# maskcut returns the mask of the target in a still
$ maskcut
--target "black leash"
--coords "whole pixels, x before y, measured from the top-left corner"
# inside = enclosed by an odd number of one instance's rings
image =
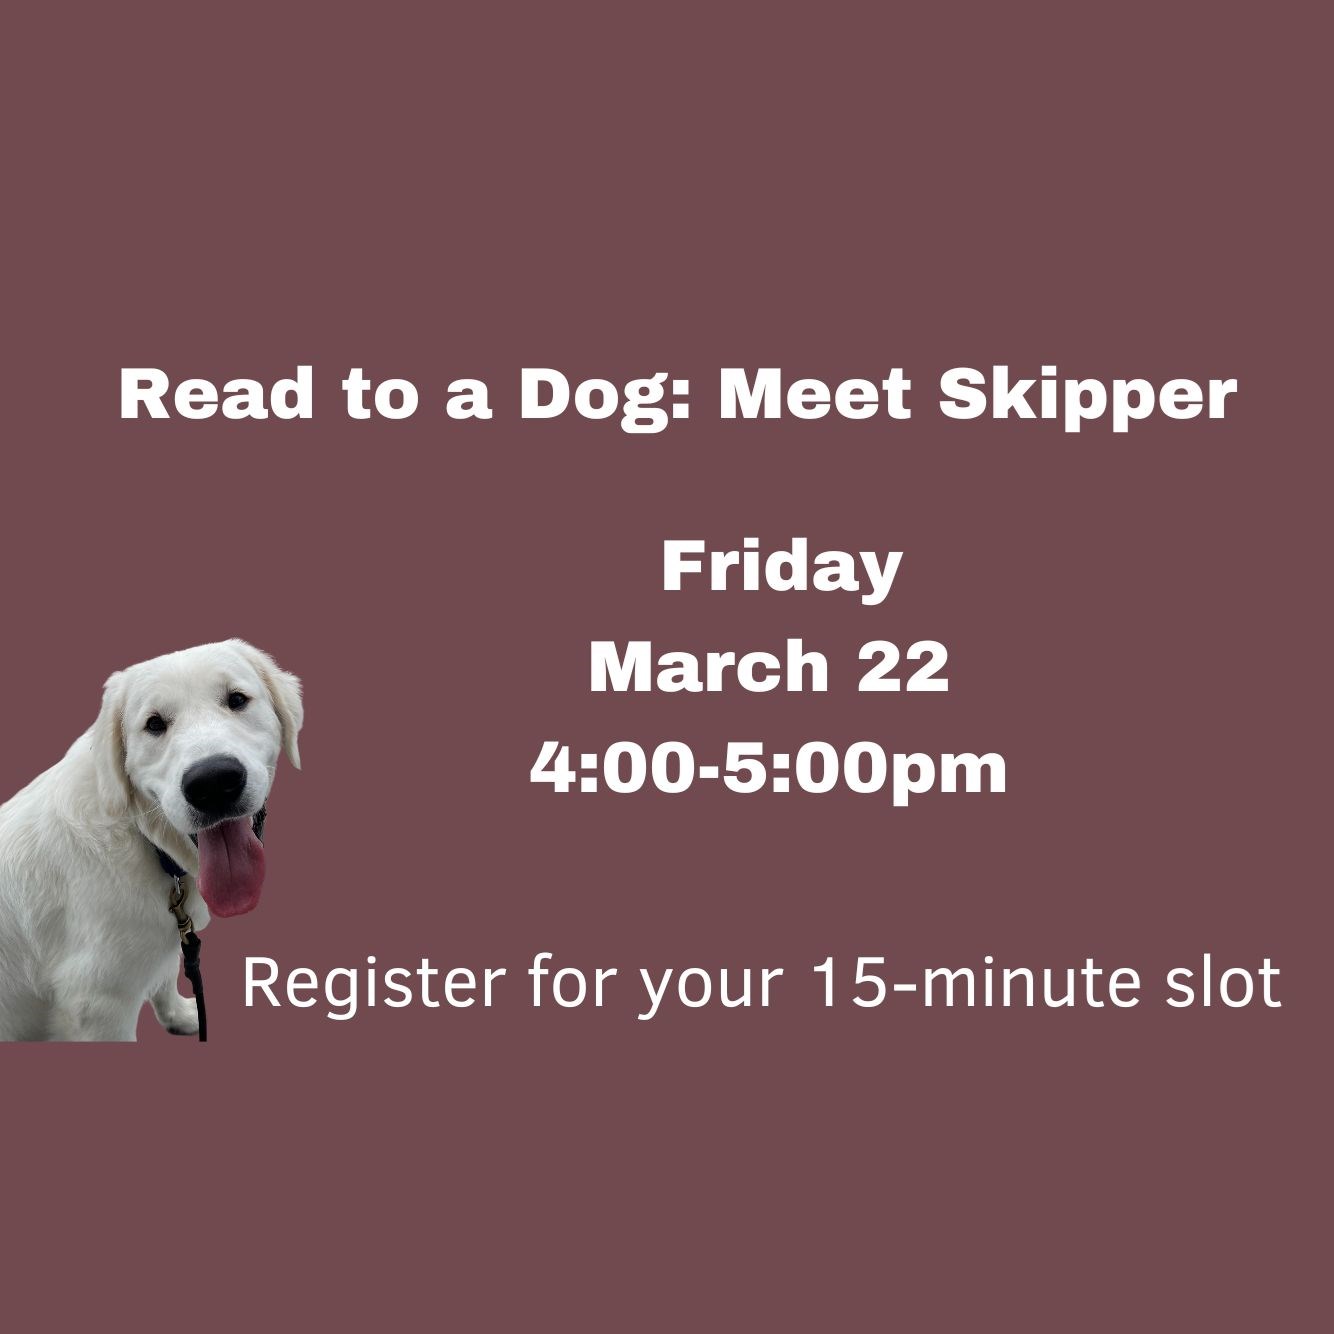
[[[174,881],[167,906],[175,919],[181,942],[183,969],[197,1004],[199,1041],[207,1042],[207,1020],[203,980],[200,959],[202,943],[194,929],[192,919],[183,906],[186,891],[184,881],[188,873],[163,850],[152,844],[162,870]],[[252,818],[252,829],[257,839],[262,842],[267,810],[265,805]]]
[[[201,941],[194,929],[192,919],[182,906],[185,897],[184,872],[163,850],[155,848],[160,864],[173,880],[173,886],[167,906],[174,916],[180,937],[184,971],[197,1005],[199,1042],[207,1042],[207,1019],[200,959]]]

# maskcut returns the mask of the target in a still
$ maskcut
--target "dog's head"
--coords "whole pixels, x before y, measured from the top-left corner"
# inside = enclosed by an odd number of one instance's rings
[[[165,848],[187,869],[193,868],[193,842],[197,842],[199,890],[212,911],[222,917],[250,910],[258,900],[264,866],[262,847],[252,831],[252,818],[265,806],[281,752],[299,769],[298,734],[304,720],[299,681],[265,654],[239,639],[174,652],[115,673],[106,683],[101,712],[93,730],[99,792],[111,815],[132,815],[150,840]]]

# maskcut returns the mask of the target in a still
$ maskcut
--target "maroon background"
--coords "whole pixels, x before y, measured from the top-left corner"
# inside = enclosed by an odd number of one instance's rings
[[[116,1311],[163,1321],[190,1305],[201,1332],[295,1312],[331,1330],[441,1319],[447,1328],[726,1329],[1311,1328],[1326,1297],[1315,1271],[1327,1204],[1326,822],[1328,481],[1320,215],[1323,44],[1305,5],[1108,8],[953,6],[936,17],[824,5],[789,18],[769,7],[448,9],[231,6],[204,14],[169,5],[36,9],[10,27],[10,261],[5,326],[6,795],[47,766],[91,719],[108,672],[161,651],[240,633],[307,681],[306,772],[282,771],[272,805],[270,884],[259,913],[208,932],[213,1042],[172,1041],[144,1015],[139,1049],[6,1049],[6,1309],[54,1325]],[[587,747],[679,737],[719,756],[726,740],[878,739],[897,750],[999,749],[1010,760],[1009,795],[925,800],[903,812],[871,797],[555,796],[526,777],[545,736]],[[535,950],[624,972],[606,1010],[528,1010],[520,972],[493,1011],[367,1010],[353,1023],[241,1006],[245,954],[322,968],[364,960],[523,967]],[[1239,377],[1226,422],[1142,423],[1128,436],[938,418],[933,381],[948,366],[1057,363],[1066,375]],[[827,955],[888,954],[898,976],[991,953],[1008,963],[1139,967],[1147,1000],[1137,1011],[822,1010],[809,966]],[[587,639],[650,637],[666,648],[764,648],[793,634],[831,655],[829,696],[590,697]],[[662,537],[781,543],[799,532],[819,546],[905,550],[892,599],[660,592]],[[835,380],[905,366],[916,384],[913,422],[718,423],[716,368],[770,364]],[[157,364],[174,376],[288,375],[300,361],[317,367],[313,423],[120,423],[117,368]],[[663,370],[692,380],[693,418],[647,439],[598,423],[515,421],[518,367],[626,377]],[[635,967],[785,965],[773,1009],[633,1015]],[[1224,963],[1280,965],[1281,1011],[1166,1010],[1158,977],[1209,949]],[[951,648],[948,695],[857,696],[855,647],[877,637],[941,637]],[[417,381],[424,406],[409,423],[346,421],[336,384],[349,365]],[[487,425],[449,422],[442,388],[459,374],[491,379],[498,415]]]

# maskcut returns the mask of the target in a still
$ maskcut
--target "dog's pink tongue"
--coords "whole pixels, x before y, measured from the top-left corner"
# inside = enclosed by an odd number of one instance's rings
[[[199,867],[198,888],[211,913],[220,917],[239,915],[251,911],[258,903],[265,873],[265,859],[262,845],[253,833],[251,818],[245,817],[223,822],[200,832],[198,836]]]

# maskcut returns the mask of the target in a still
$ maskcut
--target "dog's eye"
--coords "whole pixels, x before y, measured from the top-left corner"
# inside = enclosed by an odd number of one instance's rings
[[[232,691],[227,698],[227,706],[234,711],[238,711],[244,708],[249,702],[249,697],[245,694],[239,691]]]
[[[160,714],[155,713],[149,717],[145,725],[145,730],[151,734],[158,735],[164,734],[168,727],[167,721],[162,718]]]

